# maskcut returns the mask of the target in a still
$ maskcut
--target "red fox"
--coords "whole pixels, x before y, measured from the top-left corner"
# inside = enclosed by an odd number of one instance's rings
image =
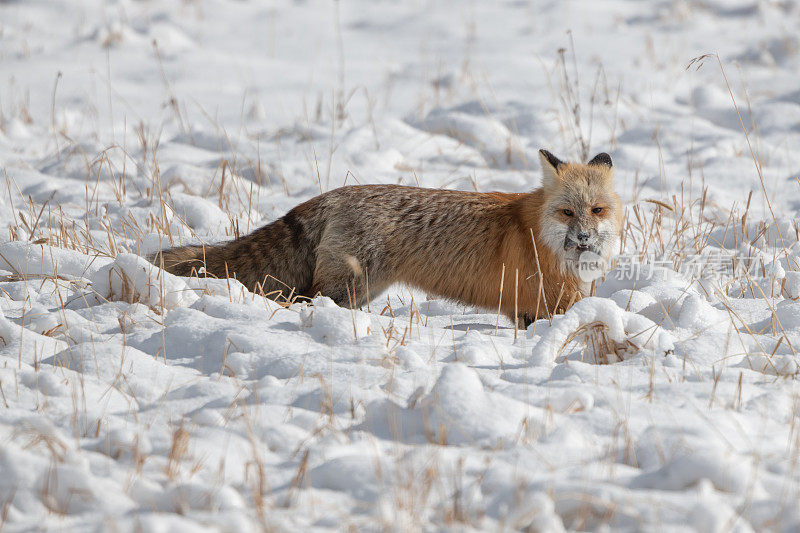
[[[438,296],[489,309],[498,309],[516,323],[525,327],[533,320],[566,310],[574,301],[586,295],[587,288],[571,266],[588,250],[607,260],[620,236],[622,209],[613,184],[613,168],[610,156],[601,152],[586,164],[565,163],[546,150],[539,150],[543,179],[541,187],[529,193],[471,192],[390,185],[347,186],[326,192],[293,208],[281,218],[237,240],[220,244],[184,246],[156,253],[152,262],[177,275],[234,276],[252,290],[298,294],[311,297],[321,292],[343,306],[362,306],[395,282],[403,282]]]

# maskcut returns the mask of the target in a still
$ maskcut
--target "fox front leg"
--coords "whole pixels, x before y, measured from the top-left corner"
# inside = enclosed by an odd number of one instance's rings
[[[523,326],[519,329],[527,329],[535,320],[529,313],[523,313],[519,315],[518,314],[518,318],[517,322],[518,326]]]

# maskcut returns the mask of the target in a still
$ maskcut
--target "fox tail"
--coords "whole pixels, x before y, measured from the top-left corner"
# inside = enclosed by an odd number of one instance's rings
[[[219,251],[212,246],[196,245],[191,245],[158,251],[149,258],[150,262],[159,267],[175,275],[184,276],[196,275],[202,272],[209,255]]]

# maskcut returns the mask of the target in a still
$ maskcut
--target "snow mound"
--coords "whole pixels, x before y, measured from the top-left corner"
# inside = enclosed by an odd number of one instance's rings
[[[183,279],[166,272],[139,256],[132,254],[120,254],[112,262],[99,269],[91,276],[92,288],[95,294],[104,299],[131,302],[139,302],[158,309],[173,309],[177,307],[188,307],[198,300],[198,296]]]
[[[21,326],[10,321],[5,316],[0,316],[0,354],[10,358],[19,358],[29,364],[33,364],[57,353],[66,347],[66,342],[54,338],[36,333],[27,328]]]
[[[562,316],[554,316],[552,325],[542,336],[532,350],[531,363],[538,365],[554,364],[575,335],[588,326],[600,326],[609,339],[616,343],[628,344],[636,350],[646,350],[661,355],[674,349],[675,338],[672,334],[651,320],[641,315],[621,309],[614,301],[595,297],[579,300]]]
[[[767,354],[763,353],[754,353],[746,355],[735,367],[745,368],[768,375],[781,376],[797,376],[800,372],[800,356],[789,354]]]
[[[470,114],[462,110],[437,108],[431,111],[420,123],[420,127],[429,132],[447,135],[479,151],[490,168],[511,168],[524,169],[530,166],[524,149],[517,135],[513,134],[505,125],[490,116]]]
[[[7,270],[24,277],[59,276],[72,279],[90,278],[99,269],[109,263],[111,259],[104,257],[86,255],[77,251],[64,249],[44,244],[36,244],[20,241],[11,241],[0,244],[0,269]]]
[[[492,446],[513,440],[526,418],[536,411],[522,403],[486,389],[479,376],[474,370],[461,363],[451,363],[443,368],[441,374],[430,392],[422,397],[412,396],[408,407],[403,408],[388,400],[379,400],[367,406],[365,420],[360,426],[386,438],[397,438],[410,442],[430,442],[463,445],[473,444]]]
[[[369,315],[359,310],[351,310],[340,308],[329,297],[319,296],[312,300],[310,305],[303,306],[300,311],[300,324],[313,338],[319,342],[334,344],[345,342],[356,341],[370,334],[371,319]]]

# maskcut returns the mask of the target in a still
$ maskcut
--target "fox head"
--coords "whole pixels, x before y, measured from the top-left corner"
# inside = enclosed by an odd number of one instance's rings
[[[607,153],[599,153],[586,164],[565,163],[546,150],[539,151],[543,175],[543,206],[540,223],[542,238],[547,246],[567,263],[578,259],[583,252],[591,251],[607,260],[618,241],[621,227],[621,203],[614,189],[612,160]]]

